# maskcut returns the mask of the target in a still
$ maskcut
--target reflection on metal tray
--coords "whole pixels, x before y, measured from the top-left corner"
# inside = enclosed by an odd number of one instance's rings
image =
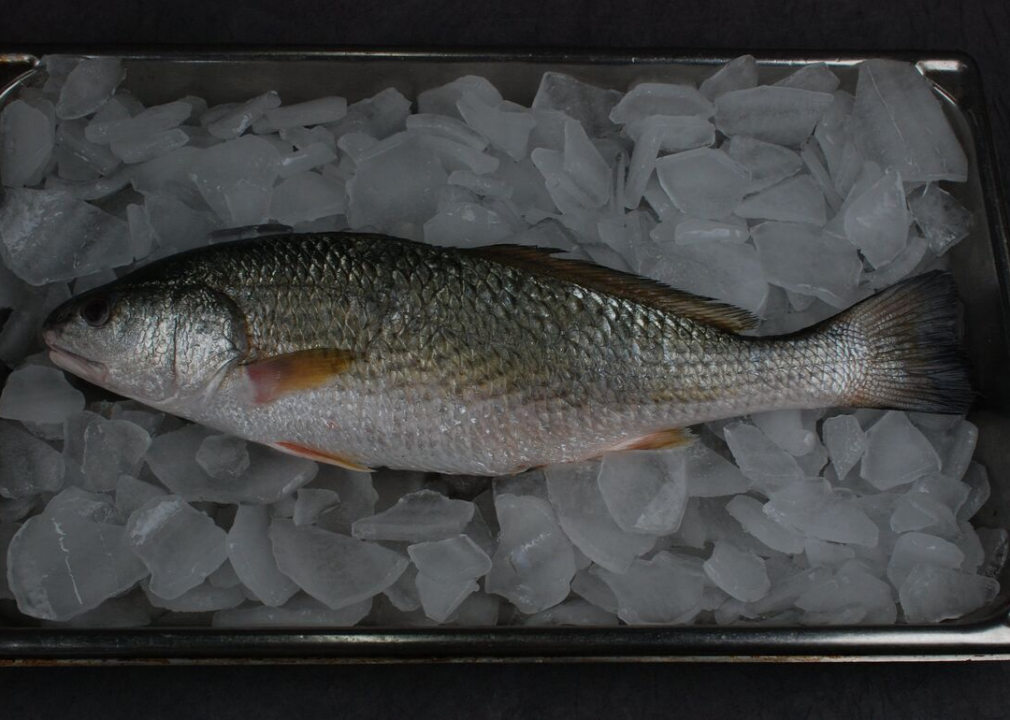
[[[992,605],[956,622],[928,626],[848,627],[706,627],[529,628],[525,627],[405,629],[233,630],[163,627],[122,630],[8,627],[0,617],[0,663],[189,662],[291,662],[580,659],[587,660],[759,660],[1010,659],[1010,571],[1004,569],[1001,594]],[[299,101],[329,91],[355,101],[392,85],[409,97],[468,73],[487,76],[509,99],[529,104],[545,70],[565,72],[593,84],[623,89],[635,80],[698,81],[733,56],[686,55],[659,51],[628,52],[373,50],[138,51],[111,47],[98,53],[82,48],[31,47],[22,52],[0,53],[0,106],[9,101],[23,82],[31,82],[39,57],[46,53],[114,54],[124,58],[128,73],[124,86],[149,105],[192,93],[216,103],[235,101],[275,88],[288,101]],[[951,266],[965,304],[966,339],[979,399],[971,419],[981,428],[976,458],[986,465],[994,479],[991,498],[976,519],[980,526],[1007,527],[1010,506],[1010,384],[1010,256],[1004,204],[995,171],[992,144],[979,74],[970,57],[958,55],[930,59],[914,54],[875,53],[914,62],[933,81],[972,165],[968,182],[951,190],[979,219],[971,236],[951,251]],[[854,90],[858,56],[805,54],[756,55],[765,79],[774,80],[809,62],[826,62],[842,80],[842,89]]]

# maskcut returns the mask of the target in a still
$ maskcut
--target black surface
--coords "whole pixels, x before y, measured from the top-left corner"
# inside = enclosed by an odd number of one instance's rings
[[[721,718],[1010,718],[1010,665],[1002,663],[952,665],[539,665],[493,666],[440,665],[213,668],[193,667],[57,669],[0,668],[0,718],[274,718],[370,717]],[[1007,122],[1010,117],[1010,77],[1006,60],[1010,36],[1010,5],[1001,0],[880,0],[788,1],[709,0],[644,2],[513,0],[486,6],[473,0],[432,0],[412,2],[297,0],[245,0],[241,2],[112,0],[4,0],[0,5],[0,46],[27,43],[254,43],[344,45],[492,45],[702,48],[812,49],[965,51],[979,62],[986,88],[1002,168],[1010,161]]]

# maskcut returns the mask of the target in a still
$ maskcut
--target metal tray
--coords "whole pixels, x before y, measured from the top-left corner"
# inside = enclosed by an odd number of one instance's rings
[[[956,622],[928,626],[848,627],[744,627],[488,628],[382,629],[358,627],[336,632],[331,629],[230,630],[167,627],[121,630],[6,627],[0,618],[0,664],[136,662],[251,662],[605,660],[774,660],[781,661],[1010,659],[1010,572],[1000,578],[1004,589],[992,605]],[[467,73],[487,76],[511,100],[530,103],[544,71],[562,71],[594,84],[624,89],[633,80],[698,81],[737,53],[718,56],[663,51],[607,52],[370,49],[366,50],[155,50],[28,47],[19,52],[0,52],[0,106],[12,99],[20,85],[33,77],[39,59],[44,53],[113,54],[124,58],[128,73],[125,85],[147,105],[189,94],[203,96],[215,103],[239,100],[274,88],[290,103],[329,91],[355,101],[393,85],[408,97]],[[969,181],[953,190],[976,214],[976,229],[951,254],[952,269],[965,304],[966,339],[979,398],[971,419],[981,428],[976,458],[986,465],[994,481],[990,500],[975,521],[981,526],[1008,526],[1010,488],[1000,481],[1010,476],[1010,283],[1010,248],[1003,198],[995,172],[992,141],[978,70],[971,58],[957,54],[934,57],[905,53],[882,53],[915,63],[932,80],[971,162]],[[842,78],[842,88],[854,90],[857,63],[865,57],[852,54],[756,54],[764,77],[775,79],[809,62],[825,62]]]

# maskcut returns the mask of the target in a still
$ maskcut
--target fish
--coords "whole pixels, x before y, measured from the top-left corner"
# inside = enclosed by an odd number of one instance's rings
[[[459,249],[364,233],[340,232],[263,237],[209,246],[164,258],[62,304],[44,321],[43,333],[53,364],[102,388],[226,433],[306,458],[359,471],[381,467],[485,476],[512,474],[549,464],[581,461],[624,450],[673,448],[692,442],[691,425],[768,410],[844,406],[965,414],[973,396],[958,336],[956,288],[950,274],[934,270],[901,282],[808,329],[779,337],[746,335],[758,322],[749,312],[655,282],[533,247],[504,245]]]

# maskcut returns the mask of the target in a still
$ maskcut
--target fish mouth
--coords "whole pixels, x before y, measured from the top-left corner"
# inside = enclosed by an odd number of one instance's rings
[[[97,384],[101,384],[107,379],[108,369],[104,364],[89,359],[56,344],[50,332],[44,332],[44,339],[50,350],[49,357],[53,364],[62,369],[84,379]]]

